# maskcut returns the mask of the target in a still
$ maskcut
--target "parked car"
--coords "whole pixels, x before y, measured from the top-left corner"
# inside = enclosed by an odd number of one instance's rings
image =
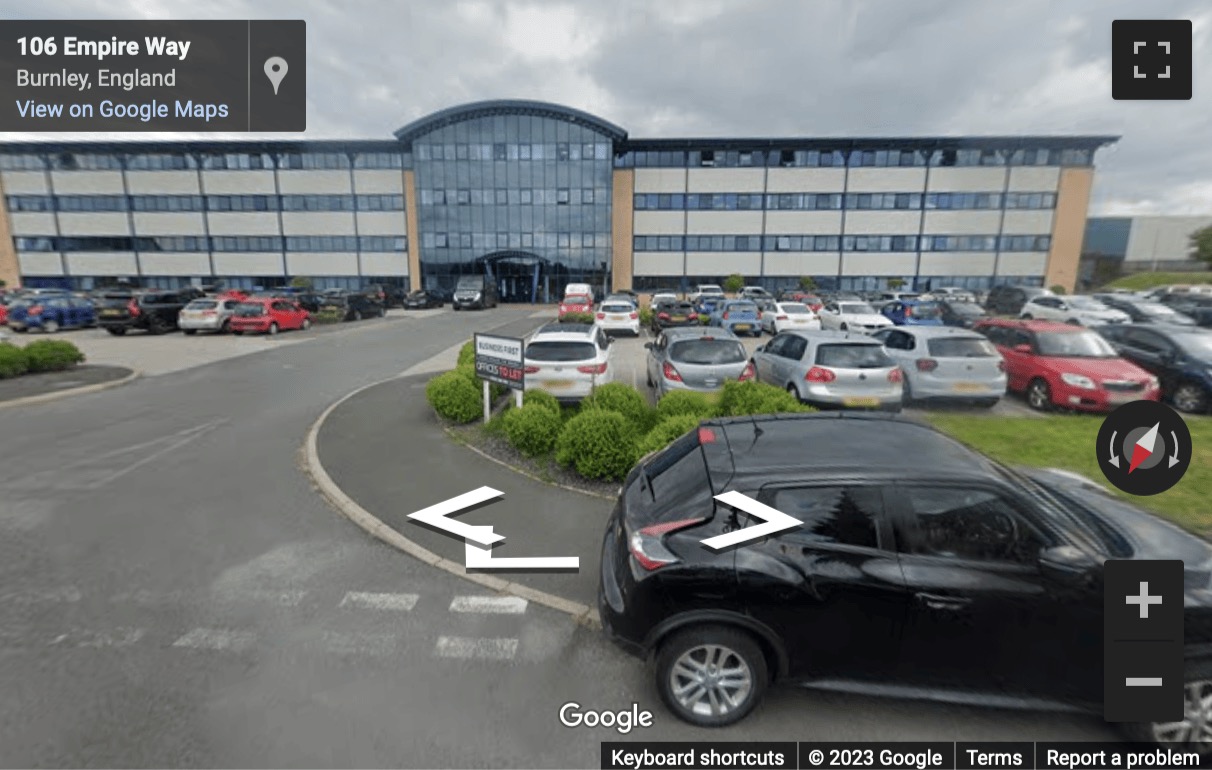
[[[1097,327],[1097,331],[1112,344],[1119,355],[1153,374],[1159,379],[1163,396],[1182,412],[1197,414],[1207,412],[1212,406],[1212,332],[1189,327],[1126,324]]]
[[[494,279],[489,276],[481,275],[466,275],[459,278],[453,295],[452,306],[454,310],[495,308],[499,303],[499,290]]]
[[[659,304],[670,301],[679,301],[678,293],[671,291],[657,291],[652,294],[649,302],[649,306],[655,308]],[[690,304],[693,308],[693,303]]]
[[[1212,715],[1205,693],[1212,646],[1212,592],[1205,590],[1212,545],[1072,473],[1053,470],[1014,471],[926,425],[894,416],[845,413],[741,417],[709,421],[639,463],[624,481],[604,532],[597,604],[605,636],[649,664],[658,694],[672,715],[697,726],[716,727],[737,723],[754,709],[771,683],[953,702],[966,709],[986,699],[1001,707],[1077,709],[1103,714],[1104,563],[1114,559],[1182,559],[1189,588],[1183,605],[1186,691],[1183,724],[1116,723],[1129,739],[1163,744],[1176,750],[1207,751],[1206,738],[1180,726],[1205,723]],[[721,488],[753,498],[801,521],[802,525],[718,551],[702,541],[761,523],[712,497]]]
[[[571,323],[546,325],[535,332],[527,343],[524,355],[525,389],[545,390],[563,402],[576,402],[590,395],[597,386],[613,381],[612,352],[611,340],[602,329],[595,325]]]
[[[1191,319],[1195,325],[1203,327],[1212,327],[1212,296],[1194,293],[1166,295],[1163,299],[1163,303],[1176,312]]]
[[[358,292],[343,292],[325,297],[320,311],[335,310],[341,314],[341,320],[346,322],[359,321],[367,318],[386,317],[386,307],[376,299],[375,295],[370,295]]]
[[[879,294],[879,301],[882,303],[897,301],[910,301],[918,299],[921,293],[914,291],[902,291],[896,290],[894,291],[884,291]]]
[[[404,307],[404,300],[410,294],[400,286],[373,283],[367,285],[362,289],[362,293],[369,295],[380,303],[386,308]]]
[[[720,285],[712,284],[697,284],[686,298],[697,305],[704,295],[720,297],[725,296],[725,292]]]
[[[29,297],[14,302],[9,306],[7,320],[9,328],[16,332],[25,332],[29,330],[39,330],[53,334],[61,329],[90,328],[98,325],[93,303],[86,299],[67,295],[46,294],[41,296]]]
[[[883,344],[887,353],[900,367],[904,375],[903,395],[905,403],[921,400],[967,402],[990,408],[998,403],[1007,390],[1007,377],[1002,356],[987,338],[975,332],[945,327],[908,326],[877,331],[871,336]]]
[[[1140,298],[1101,293],[1094,296],[1109,307],[1124,312],[1133,323],[1157,323],[1186,326],[1195,326],[1195,320],[1171,307],[1158,302],[1144,300]]]
[[[718,305],[710,315],[708,325],[723,328],[735,334],[749,334],[753,336],[761,336],[760,315],[756,304],[749,300],[725,300]]]
[[[685,326],[701,326],[700,317],[692,303],[687,300],[668,299],[654,305],[651,325],[652,331],[656,333],[665,328]]]
[[[164,334],[176,329],[180,312],[189,303],[179,293],[152,291],[133,293],[121,291],[111,291],[104,294],[97,307],[98,325],[112,335],[121,336],[133,329],[145,330],[151,334]]]
[[[686,297],[693,303],[700,314],[711,315],[722,302],[726,301],[728,297],[720,286],[712,284],[700,284]]]
[[[976,303],[976,297],[974,293],[970,291],[956,287],[941,287],[929,290],[936,300],[945,300],[959,302]]]
[[[215,297],[193,300],[182,309],[178,317],[178,327],[187,335],[192,335],[200,331],[208,331],[223,334],[230,332],[230,321],[241,301],[237,299],[224,299]]]
[[[5,294],[6,295],[0,295],[0,325],[7,325],[8,306],[15,300],[9,295]]]
[[[1081,411],[1105,412],[1133,400],[1158,400],[1161,394],[1158,378],[1121,357],[1101,335],[1089,329],[1051,321],[988,319],[977,324],[974,329],[990,339],[1005,359],[1009,390],[1024,393],[1031,408],[1044,411],[1057,407]]]
[[[566,295],[561,301],[558,307],[558,320],[563,321],[569,318],[575,322],[582,323],[576,316],[583,314],[593,314],[594,302],[592,294],[582,294]]]
[[[903,395],[903,373],[877,340],[863,334],[831,331],[810,332],[789,331],[775,336],[770,342],[754,350],[753,359],[758,380],[789,391],[803,402],[822,407],[873,408],[895,411],[901,410]]]
[[[596,313],[597,325],[608,333],[625,332],[637,337],[640,335],[639,310],[626,299],[608,300],[601,303]]]
[[[870,332],[893,326],[892,321],[877,312],[866,302],[845,300],[840,302],[829,302],[822,309],[819,314],[822,329],[828,330]]]
[[[1039,296],[1026,301],[1020,312],[1020,318],[1027,319],[1055,320],[1074,325],[1091,326],[1112,323],[1126,323],[1131,320],[1127,313],[1114,309],[1091,297],[1077,296]]]
[[[595,288],[591,285],[587,283],[570,283],[566,284],[563,296],[566,298],[573,295],[580,296],[588,296],[593,297],[595,294]]]
[[[439,295],[432,291],[421,289],[410,293],[404,299],[402,305],[403,309],[421,309],[440,308],[444,306],[444,301]]]
[[[879,311],[895,325],[902,326],[943,326],[941,306],[936,302],[917,300],[897,300],[886,303]]]
[[[746,381],[755,378],[755,368],[738,337],[726,330],[699,327],[695,328],[672,328],[659,333],[655,341],[644,344],[647,351],[647,385],[655,389],[658,399],[673,390],[689,390],[712,392],[722,387],[724,382],[729,380]]]
[[[805,304],[794,302],[771,303],[769,309],[763,311],[761,315],[761,326],[762,330],[772,335],[791,329],[818,330],[822,327],[818,315]]]
[[[936,300],[940,313],[940,318],[945,326],[965,328],[970,328],[979,320],[988,316],[985,310],[978,303],[949,299]]]
[[[741,299],[760,300],[765,300],[774,301],[775,297],[762,286],[744,286],[737,294],[737,298]]]
[[[1000,285],[991,288],[985,300],[985,309],[992,314],[1017,316],[1022,311],[1023,305],[1033,298],[1044,296],[1054,296],[1050,290],[1038,287]]]
[[[251,298],[238,304],[230,321],[231,331],[238,336],[247,333],[263,333],[274,335],[286,330],[308,330],[311,326],[310,313],[290,300],[279,298]]]
[[[632,305],[632,307],[638,310],[639,306],[638,297],[631,293],[627,293],[615,292],[607,295],[603,301],[605,303],[623,302]]]

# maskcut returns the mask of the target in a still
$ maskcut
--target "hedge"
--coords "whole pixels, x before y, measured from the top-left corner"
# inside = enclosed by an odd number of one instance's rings
[[[692,414],[676,414],[663,419],[639,441],[638,452],[640,456],[662,449],[683,435],[699,426],[702,420],[697,416]]]
[[[561,405],[558,399],[550,393],[539,389],[532,389],[524,391],[523,400],[523,407],[534,406],[550,410],[558,416],[562,421],[563,417],[563,413]]]
[[[573,467],[582,476],[593,479],[616,480],[624,478],[639,457],[636,442],[636,429],[628,419],[618,412],[601,409],[590,409],[581,412],[566,423],[560,433],[556,443],[556,459],[560,464]]]
[[[344,313],[340,308],[331,307],[324,308],[311,315],[311,319],[313,323],[322,324],[330,324],[342,322],[344,319]]]
[[[642,432],[648,430],[654,420],[652,411],[643,395],[632,386],[619,382],[613,382],[597,386],[589,397],[582,400],[582,411],[593,409],[619,412]]]
[[[460,348],[457,361],[457,366],[474,365],[475,355],[474,341],[469,341]]]
[[[792,412],[811,412],[816,410],[801,403],[796,396],[775,386],[753,380],[743,382],[735,381],[726,381],[721,392],[718,413],[722,416],[735,416]]]
[[[431,379],[426,385],[426,397],[428,402],[441,417],[461,423],[467,423],[473,421],[482,414],[482,396],[480,387],[476,383],[474,377],[469,378],[462,370],[451,370]]]
[[[593,312],[574,312],[572,313],[567,313],[557,319],[561,323],[574,323],[591,324],[595,323],[596,318]]]
[[[28,369],[30,373],[60,371],[69,369],[85,360],[84,354],[71,342],[60,340],[39,340],[25,346],[24,353],[28,361]]]
[[[503,423],[505,433],[511,445],[524,454],[532,456],[541,456],[550,453],[554,447],[560,432],[562,421],[559,411],[532,403],[519,409],[511,409],[505,413]]]
[[[715,416],[717,408],[716,399],[711,395],[701,392],[685,390],[673,390],[661,397],[657,406],[657,412],[658,420],[680,415],[692,415],[704,419]]]
[[[644,307],[639,310],[639,317],[640,325],[644,327],[649,327],[653,324],[654,312],[651,307]]]
[[[0,379],[6,379],[23,375],[29,371],[29,360],[23,348],[7,343],[0,343]]]

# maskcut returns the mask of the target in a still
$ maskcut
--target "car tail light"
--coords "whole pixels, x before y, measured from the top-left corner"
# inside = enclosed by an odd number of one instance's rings
[[[34,305],[29,308],[27,312],[31,315],[40,315],[43,311],[43,307],[39,305]]]
[[[698,318],[698,314],[694,312],[690,312],[688,316],[688,319],[695,320],[699,319]]]
[[[657,315],[658,319],[663,320],[668,320],[670,319],[670,315],[668,313],[662,312]]]
[[[523,371],[527,374],[534,374],[540,371],[540,366],[526,366]]]
[[[597,319],[601,320],[605,319],[605,313],[600,312],[596,314]]]
[[[744,382],[753,379],[755,375],[755,370],[753,362],[749,361],[738,379],[740,382]]]
[[[905,309],[905,313],[904,313],[906,317],[909,317],[913,315],[913,309],[910,307],[906,306]]]
[[[826,368],[814,366],[806,373],[804,380],[810,382],[815,382],[826,383],[834,381],[837,378],[834,372]]]
[[[919,371],[926,372],[934,371],[938,366],[937,360],[926,358],[916,359],[916,366]]]
[[[629,539],[629,551],[642,568],[648,571],[653,571],[662,567],[679,562],[679,558],[668,549],[664,542],[665,537],[675,532],[700,524],[707,519],[700,517],[669,522],[648,526],[633,533]]]
[[[888,381],[891,383],[903,383],[903,373],[899,367],[891,370],[888,374]]]
[[[605,374],[607,367],[607,363],[599,363],[601,364],[578,366],[577,371],[584,374],[597,375]]]
[[[629,318],[635,320],[633,319],[638,319],[639,316],[638,312],[632,312],[629,314]]]
[[[681,382],[682,378],[672,364],[666,361],[663,365],[663,378],[670,381]]]
[[[776,315],[776,320],[787,320],[790,318],[786,315],[778,315],[777,317]]]
[[[1000,372],[1005,372],[1006,368],[1005,361],[1000,358],[997,364]]]
[[[128,311],[131,316],[136,316],[140,314],[140,310],[136,301],[132,299],[128,304]]]
[[[562,313],[568,312],[569,309],[567,305],[563,304],[562,303],[559,307],[559,312]]]
[[[730,316],[730,312],[727,311],[723,313],[722,318],[727,320]]]

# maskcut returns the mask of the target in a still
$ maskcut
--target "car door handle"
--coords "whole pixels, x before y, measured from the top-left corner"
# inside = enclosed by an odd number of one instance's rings
[[[972,601],[971,599],[959,597],[938,595],[927,593],[918,593],[914,595],[918,602],[930,609],[945,611],[956,611],[961,610],[971,605]]]

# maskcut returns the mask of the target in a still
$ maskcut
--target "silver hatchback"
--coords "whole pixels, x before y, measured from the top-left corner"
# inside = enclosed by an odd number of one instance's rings
[[[802,401],[816,406],[877,409],[896,412],[901,410],[903,390],[903,372],[877,339],[855,332],[817,331],[787,331],[777,335],[768,343],[756,349],[753,356],[758,380],[790,391]]]
[[[981,334],[956,328],[919,326],[915,327],[898,327],[877,332],[871,336],[883,343],[887,352],[901,367],[905,376],[905,401],[924,399],[973,402],[986,407],[993,407],[1006,392],[1007,380],[1003,358],[994,345]]]
[[[718,390],[726,380],[744,381],[754,378],[754,369],[740,340],[730,331],[713,327],[678,327],[663,330],[653,342],[647,343],[647,384],[655,390],[658,398],[673,390],[692,390],[706,392]]]

